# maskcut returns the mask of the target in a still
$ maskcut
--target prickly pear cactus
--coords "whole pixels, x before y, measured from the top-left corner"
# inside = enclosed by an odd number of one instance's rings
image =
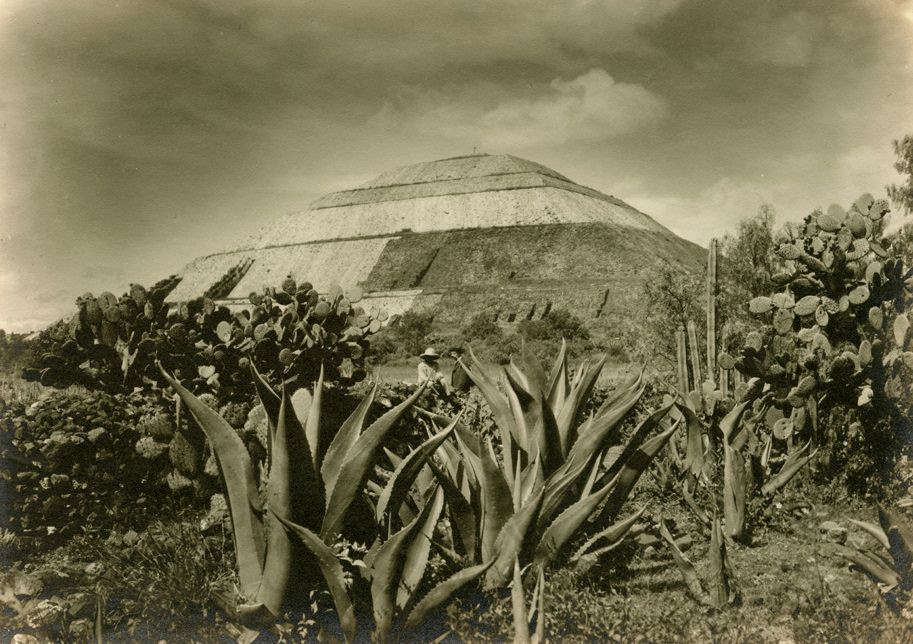
[[[788,225],[778,237],[779,272],[772,279],[783,287],[780,292],[753,299],[747,307],[764,326],[746,340],[745,346],[733,362],[745,376],[761,378],[774,393],[775,414],[768,414],[768,427],[777,437],[826,440],[820,433],[817,420],[822,410],[840,406],[856,410],[873,423],[884,417],[908,418],[913,411],[911,393],[913,378],[913,355],[909,330],[913,272],[883,239],[883,218],[888,212],[887,202],[863,195],[847,210],[835,205],[806,217],[802,225]]]

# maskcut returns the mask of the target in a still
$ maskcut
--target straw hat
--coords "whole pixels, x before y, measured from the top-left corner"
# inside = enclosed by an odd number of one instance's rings
[[[428,347],[419,357],[425,359],[431,359],[435,360],[440,357],[436,350],[432,347]]]

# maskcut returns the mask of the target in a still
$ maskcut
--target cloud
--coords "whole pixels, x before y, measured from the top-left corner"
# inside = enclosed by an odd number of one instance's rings
[[[493,106],[486,109],[472,93],[462,89],[436,97],[415,107],[415,127],[422,132],[475,143],[487,149],[508,150],[582,142],[599,142],[632,133],[664,119],[669,111],[665,100],[640,85],[615,81],[604,69],[593,69],[571,80],[557,78],[528,97],[504,97]]]
[[[765,21],[759,20],[750,22],[744,42],[746,54],[750,61],[761,64],[771,64],[778,67],[794,67],[808,65],[813,59],[813,53],[824,30],[823,20],[804,11],[797,10]]]

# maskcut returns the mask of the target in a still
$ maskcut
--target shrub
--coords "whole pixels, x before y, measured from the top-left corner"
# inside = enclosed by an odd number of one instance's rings
[[[863,194],[848,211],[836,205],[806,217],[801,225],[788,225],[777,238],[778,272],[771,277],[779,292],[751,299],[749,309],[763,325],[748,335],[735,365],[746,376],[759,378],[772,392],[774,408],[763,420],[779,440],[811,441],[815,444],[828,444],[839,452],[844,432],[855,425],[862,436],[861,445],[868,450],[883,450],[885,421],[892,429],[888,438],[898,454],[908,441],[909,419],[913,410],[913,366],[907,309],[913,289],[912,271],[883,242],[881,221],[888,211],[887,202]],[[817,421],[839,406],[852,411],[851,422],[827,425]],[[720,356],[721,363],[731,361],[730,356]]]
[[[397,318],[371,338],[371,352],[373,361],[380,364],[394,360],[411,358],[421,353],[430,342],[428,338],[431,333],[434,317],[432,313],[416,311],[407,311]]]
[[[162,383],[156,364],[158,359],[188,382],[194,391],[226,394],[243,400],[252,393],[248,375],[251,362],[271,377],[313,382],[322,366],[327,380],[350,384],[363,378],[367,337],[380,329],[382,314],[375,320],[356,304],[362,296],[358,288],[345,295],[339,287],[331,287],[323,297],[308,283],[297,284],[289,276],[280,289],[270,288],[250,295],[251,308],[236,312],[205,297],[177,304],[165,304],[165,299],[177,280],[165,281],[148,290],[136,284],[119,299],[108,293],[83,295],[77,302],[78,310],[68,323],[58,323],[42,334],[49,348],[22,376],[48,386],[65,387],[74,383],[111,392],[125,392]]]

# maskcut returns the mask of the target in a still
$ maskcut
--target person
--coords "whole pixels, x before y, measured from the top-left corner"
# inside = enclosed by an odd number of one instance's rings
[[[419,357],[419,361],[417,369],[417,383],[420,385],[427,382],[432,385],[440,385],[446,391],[448,387],[444,376],[437,369],[437,362],[440,356],[434,348],[428,347]]]
[[[453,358],[455,362],[451,372],[451,386],[453,390],[465,393],[469,391],[472,384],[471,380],[468,375],[464,366],[460,361],[463,352],[461,348],[457,347],[450,350],[449,355]]]

